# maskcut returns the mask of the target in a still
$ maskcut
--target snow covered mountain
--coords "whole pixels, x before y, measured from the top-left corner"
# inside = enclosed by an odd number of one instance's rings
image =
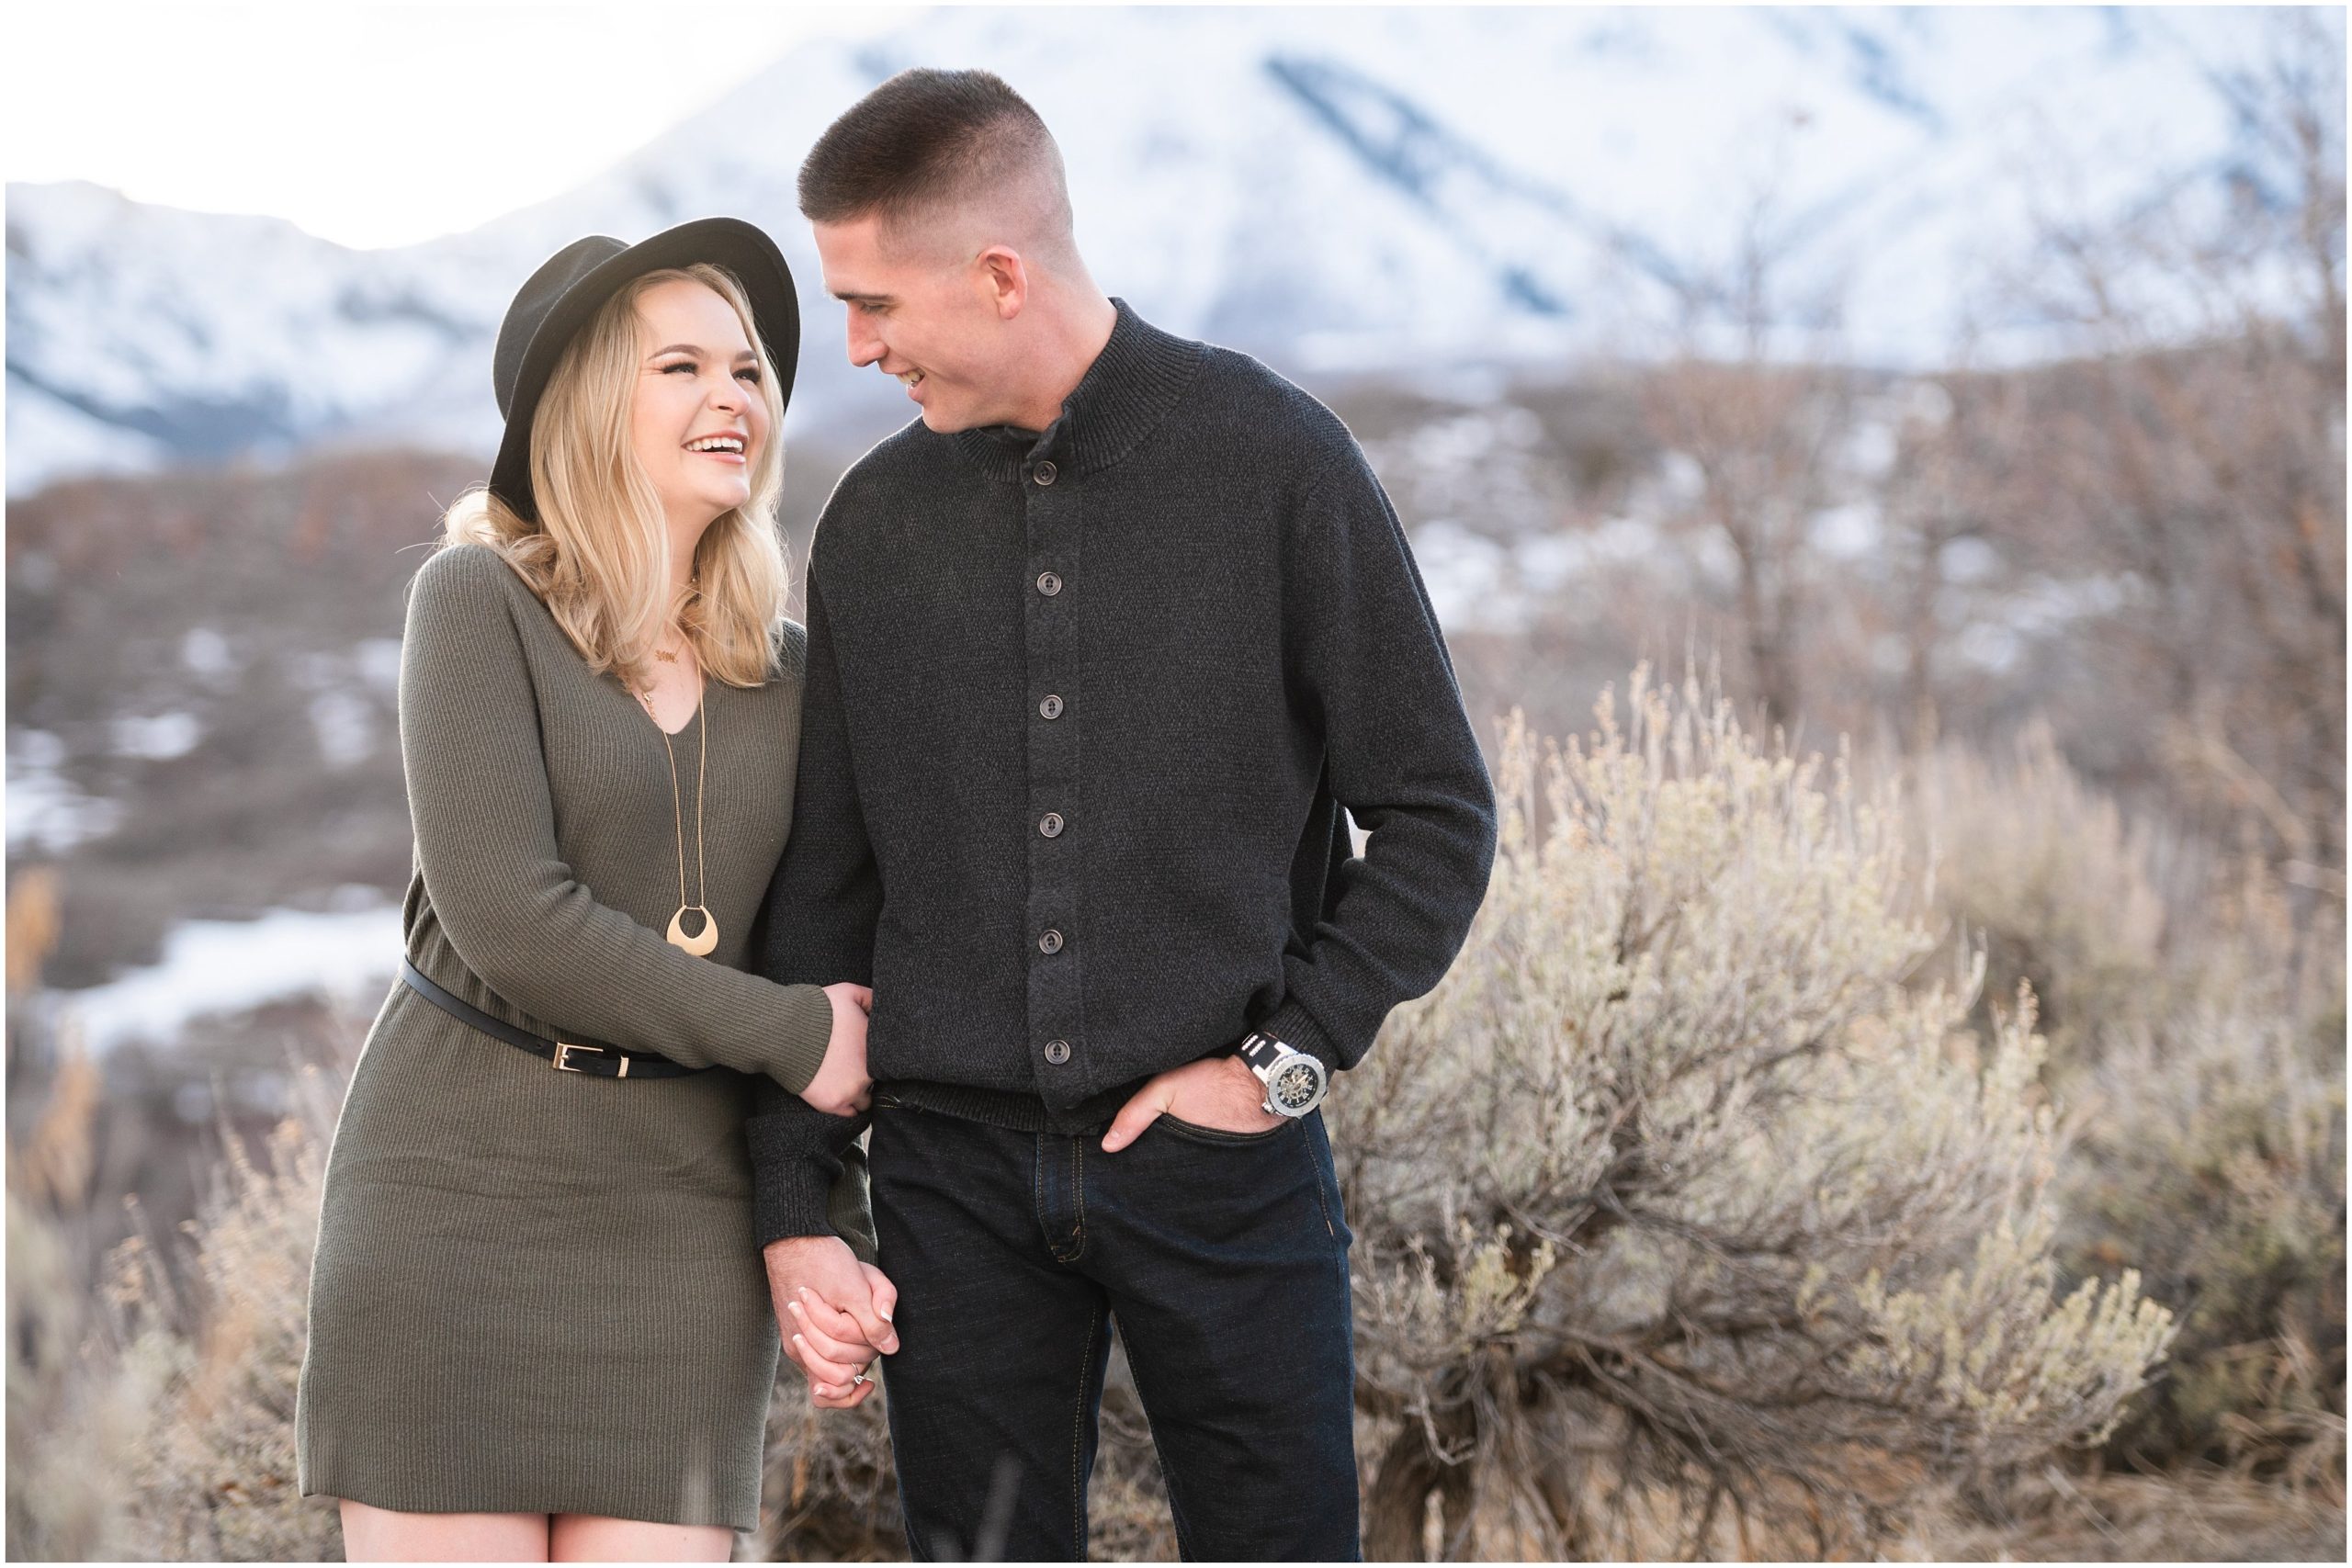
[[[1946,355],[1973,267],[2022,246],[2030,169],[2061,173],[2074,200],[2113,210],[2182,183],[2243,178],[2251,155],[2211,76],[2256,57],[2265,19],[2247,10],[1480,10],[944,9],[876,40],[810,43],[583,187],[465,233],[406,248],[355,253],[275,220],[147,207],[85,184],[7,187],[7,489],[17,494],[61,475],[399,439],[486,453],[496,434],[488,369],[491,337],[514,288],[545,254],[586,231],[637,238],[684,219],[724,211],[775,231],[801,282],[805,327],[795,428],[885,429],[906,412],[895,385],[849,367],[791,188],[799,160],[826,123],[875,83],[910,64],[985,65],[1035,103],[1064,147],[1083,248],[1099,280],[1163,326],[1247,348],[1296,376],[1361,369],[1440,378],[1480,364],[1642,350],[1665,325],[1721,331],[1737,318],[1742,247],[1776,257],[1775,328],[1801,338],[1834,318],[1844,351],[1862,360],[1922,366]],[[1993,321],[1992,352],[2023,357],[2056,347],[2046,322]],[[2341,41],[2342,11],[2316,14]]]

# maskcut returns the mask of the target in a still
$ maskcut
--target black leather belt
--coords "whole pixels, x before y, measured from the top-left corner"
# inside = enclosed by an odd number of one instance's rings
[[[710,1070],[707,1067],[688,1067],[655,1054],[631,1052],[601,1043],[553,1041],[512,1025],[470,1005],[429,979],[406,957],[402,958],[401,977],[406,984],[444,1010],[476,1028],[550,1062],[557,1069],[609,1077],[673,1077]]]

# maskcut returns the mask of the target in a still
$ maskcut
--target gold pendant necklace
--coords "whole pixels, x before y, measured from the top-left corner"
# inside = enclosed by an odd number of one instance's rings
[[[636,694],[662,735],[669,756],[673,795],[673,822],[677,830],[680,906],[668,927],[667,941],[695,955],[707,955],[716,949],[718,938],[716,922],[706,903],[687,904],[683,850],[683,813],[673,750],[669,731],[662,729],[653,710],[650,689]],[[701,719],[697,792],[697,885],[704,900],[707,897],[707,870],[704,858],[704,811],[707,753],[707,724],[697,661],[697,719]],[[684,931],[684,917],[690,909],[701,912],[703,928],[698,935],[689,936]]]

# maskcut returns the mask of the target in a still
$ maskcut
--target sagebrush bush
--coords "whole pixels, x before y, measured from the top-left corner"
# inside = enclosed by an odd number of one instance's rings
[[[2059,1152],[2029,988],[1986,1039],[1962,1028],[1980,969],[1912,991],[1904,983],[1929,948],[1933,869],[1907,863],[1903,807],[1891,790],[1859,799],[1847,765],[1766,753],[1693,679],[1675,694],[1634,671],[1624,729],[1605,694],[1590,744],[1542,745],[1514,720],[1497,770],[1504,828],[1493,884],[1466,949],[1436,992],[1400,1010],[1333,1109],[1359,1249],[1360,1401],[1391,1433],[1370,1481],[1367,1551],[1418,1556],[1430,1500],[1439,1503],[1447,1555],[1613,1555],[1670,1521],[1685,1554],[1754,1547],[1750,1526],[1801,1529],[1810,1551],[1856,1550],[1885,1535],[1909,1493],[1932,1473],[1984,1472],[2104,1434],[2164,1349],[2172,1324],[2131,1275],[2058,1295],[2047,1189]]]

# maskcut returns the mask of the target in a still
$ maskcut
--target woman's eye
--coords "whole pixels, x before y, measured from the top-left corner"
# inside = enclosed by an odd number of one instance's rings
[[[663,372],[668,373],[683,370],[692,373],[697,368],[693,362],[676,362],[663,367]]]
[[[760,370],[755,367],[748,367],[737,372],[740,377],[755,384],[759,382],[762,378]]]

